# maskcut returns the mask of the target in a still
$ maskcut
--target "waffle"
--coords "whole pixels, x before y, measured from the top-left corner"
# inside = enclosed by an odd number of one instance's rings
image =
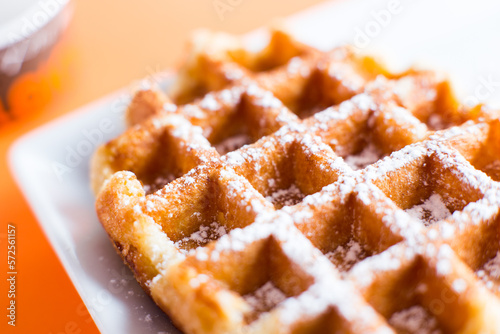
[[[97,195],[96,208],[98,216],[115,247],[146,292],[184,333],[500,333],[500,124],[498,113],[483,106],[467,107],[458,103],[446,78],[436,72],[414,70],[393,74],[373,58],[361,56],[346,46],[324,53],[298,42],[283,31],[273,31],[266,47],[256,53],[246,50],[240,38],[201,31],[195,38],[170,96],[155,88],[137,91],[127,111],[128,130],[98,149],[92,160],[92,186]]]

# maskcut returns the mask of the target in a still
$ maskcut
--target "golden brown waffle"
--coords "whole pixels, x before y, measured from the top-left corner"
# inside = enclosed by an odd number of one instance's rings
[[[157,89],[137,92],[126,115],[131,127],[123,134],[98,149],[92,163],[92,179],[98,216],[118,251],[136,275],[137,280],[182,331],[192,333],[500,333],[500,122],[496,114],[482,106],[468,108],[458,105],[446,80],[433,72],[412,70],[401,74],[391,74],[371,58],[358,56],[346,46],[324,53],[296,42],[283,32],[274,32],[266,49],[256,54],[243,50],[238,39],[204,32],[198,35],[170,99]]]

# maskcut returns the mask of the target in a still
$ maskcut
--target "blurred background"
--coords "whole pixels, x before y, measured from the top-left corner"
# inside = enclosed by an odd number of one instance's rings
[[[186,40],[193,30],[201,27],[237,33],[243,33],[270,22],[274,18],[284,17],[320,1],[293,0],[284,2],[267,2],[262,0],[248,1],[202,0],[173,1],[169,0],[144,0],[140,5],[132,1],[71,1],[72,18],[63,36],[52,49],[56,49],[47,60],[54,66],[49,70],[44,61],[36,70],[40,75],[35,78],[23,78],[13,87],[17,96],[11,96],[11,108],[17,109],[10,119],[17,119],[26,113],[15,107],[38,107],[46,103],[61,90],[65,93],[57,96],[57,104],[44,111],[44,119],[50,118],[53,113],[57,115],[59,110],[70,110],[125,85],[134,79],[139,79],[166,68],[171,67],[180,61]],[[49,14],[63,6],[64,0],[21,0],[17,4],[11,1],[1,0],[0,4],[6,8],[15,7],[12,11],[13,15],[18,14],[32,3],[40,3],[43,13]],[[42,22],[47,18],[35,14],[26,14],[28,21],[23,21],[19,31],[23,32],[37,26]],[[28,83],[46,83],[51,79],[42,79],[44,74],[53,77],[45,92],[36,92]],[[18,86],[23,86],[25,94],[16,91]],[[23,97],[31,100],[31,105],[26,101],[19,101]],[[0,18],[6,21],[6,10]]]
[[[39,60],[0,84],[9,103],[9,111],[3,101],[0,110],[0,206],[2,259],[6,253],[7,225],[14,222],[18,229],[17,247],[18,251],[17,310],[17,327],[8,326],[3,313],[0,328],[1,333],[99,333],[85,307],[50,246],[8,170],[7,153],[11,144],[23,134],[47,122],[142,78],[175,66],[182,58],[185,42],[193,29],[204,27],[236,33],[243,33],[270,22],[274,18],[287,16],[319,2],[318,0],[253,1],[175,0],[76,0],[70,2],[67,28],[64,21],[58,22],[43,42],[49,45],[50,51],[42,55]],[[28,21],[22,20],[18,29],[0,29],[0,46],[35,31],[49,18],[51,13],[66,6],[64,0],[0,0],[0,27],[7,25],[12,17],[27,17]],[[0,295],[2,310],[7,307],[7,285],[4,277],[1,281]],[[7,262],[2,260],[0,266],[3,278],[7,271]],[[38,11],[25,13],[34,4],[38,4]],[[26,50],[15,50],[14,56],[23,56]],[[51,39],[56,39],[55,45],[50,45]],[[3,87],[8,80],[9,88]]]
[[[97,329],[13,179],[7,161],[8,148],[23,134],[140,79],[174,68],[181,62],[185,44],[191,32],[197,28],[207,28],[240,34],[271,23],[276,19],[300,12],[322,1],[316,0],[289,0],[285,1],[245,0],[100,0],[0,0],[0,226],[1,254],[6,254],[8,223],[17,225],[17,279],[16,283],[17,327],[8,326],[5,320],[0,323],[0,333],[98,333]],[[308,29],[304,29],[304,21],[296,26],[295,34],[320,45],[334,35],[370,52],[380,48],[390,63],[406,67],[408,60],[425,62],[430,58],[432,67],[461,75],[462,99],[474,103],[495,97],[500,101],[500,36],[500,6],[489,0],[477,0],[473,3],[466,0],[420,0],[333,0],[340,10],[320,11],[316,13],[328,30],[309,19]],[[0,284],[0,305],[6,308],[8,286],[3,278]],[[1,260],[0,269],[5,277],[8,270],[6,261]],[[404,31],[398,30],[399,25],[409,28]],[[378,6],[374,12],[368,5]]]

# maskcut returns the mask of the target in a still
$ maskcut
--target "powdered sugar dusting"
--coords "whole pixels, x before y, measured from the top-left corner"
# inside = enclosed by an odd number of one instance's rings
[[[209,226],[203,225],[200,226],[199,230],[193,233],[189,236],[182,239],[176,242],[175,245],[179,250],[194,248],[206,245],[210,241],[215,240],[226,234],[226,229],[222,226],[216,222],[212,222]]]
[[[350,155],[344,158],[345,163],[350,166],[353,170],[357,170],[362,169],[380,159],[381,155],[378,149],[373,144],[369,143],[361,152],[355,155]]]
[[[205,97],[201,100],[199,105],[200,105],[201,108],[206,109],[212,111],[218,110],[221,106],[220,105],[217,101],[212,94],[208,93],[210,94],[205,95]]]
[[[149,183],[143,185],[144,191],[148,194],[153,193],[163,188],[163,187],[171,182],[176,179],[175,175],[170,173],[163,175],[157,177],[153,182]]]
[[[495,257],[492,258],[492,259],[485,263],[484,268],[484,269],[488,274],[491,277],[495,279],[500,280],[500,251],[498,251]]]
[[[171,103],[164,103],[163,106],[163,110],[170,113],[173,113],[177,111],[177,106],[175,104]]]
[[[412,208],[405,210],[409,215],[421,221],[427,226],[432,224],[438,221],[445,219],[451,215],[451,213],[445,204],[442,198],[439,194],[433,194],[421,204],[413,206]]]
[[[325,256],[337,266],[340,271],[347,271],[354,265],[358,262],[367,257],[367,255],[361,244],[352,239],[344,246],[339,246],[333,251],[326,253]]]
[[[496,255],[492,258],[486,262],[482,268],[476,272],[477,277],[482,280],[487,288],[494,291],[496,294],[500,293],[500,251],[497,251]]]
[[[275,97],[272,92],[268,91],[262,89],[256,85],[251,85],[248,89],[247,93],[255,98],[253,102],[254,104],[265,108],[279,108],[283,107],[282,102]]]
[[[490,176],[493,180],[498,181],[500,181],[500,160],[494,160],[482,168],[483,171]]]
[[[368,180],[374,180],[379,179],[385,176],[390,172],[395,171],[402,168],[408,164],[428,154],[426,147],[417,143],[415,144],[409,145],[402,149],[398,151],[393,152],[390,156],[384,158],[376,164],[371,165],[366,167],[364,176]]]
[[[416,305],[401,311],[394,313],[389,320],[389,324],[395,327],[398,333],[417,334],[440,334],[443,332],[439,329],[437,319],[421,306]]]
[[[453,280],[452,286],[453,290],[454,290],[458,293],[462,293],[466,290],[467,286],[467,284],[465,280],[460,278]]]
[[[362,297],[358,289],[384,278],[386,273],[406,268],[419,256],[429,257],[439,275],[454,275],[452,289],[460,294],[469,289],[468,282],[458,276],[451,247],[436,243],[441,237],[450,238],[467,223],[480,224],[493,221],[498,214],[500,187],[482,173],[474,170],[471,164],[452,147],[459,141],[458,135],[471,137],[464,126],[443,131],[418,144],[409,145],[385,158],[380,158],[392,148],[382,146],[388,139],[403,136],[402,142],[424,140],[430,134],[426,125],[413,115],[411,110],[395,106],[406,101],[394,101],[394,92],[390,89],[396,82],[380,75],[369,89],[365,77],[357,72],[357,65],[352,66],[347,49],[337,49],[333,62],[325,58],[315,70],[327,72],[340,88],[350,95],[363,92],[338,105],[319,112],[303,121],[286,108],[273,92],[250,82],[262,82],[248,77],[221,91],[210,93],[190,104],[177,107],[173,104],[165,104],[162,118],[155,118],[149,127],[157,131],[168,130],[169,138],[183,150],[175,158],[188,152],[195,162],[203,162],[196,168],[198,173],[204,168],[203,180],[215,187],[198,187],[201,178],[192,172],[159,191],[145,198],[120,193],[120,202],[130,207],[138,218],[133,227],[139,229],[143,218],[154,220],[164,207],[173,208],[179,200],[175,189],[210,191],[216,188],[216,196],[224,196],[223,201],[216,200],[216,210],[227,210],[205,220],[202,212],[193,213],[197,225],[191,227],[174,245],[180,252],[194,261],[219,261],[247,251],[252,243],[271,252],[279,248],[279,256],[285,256],[291,267],[303,271],[291,279],[300,281],[302,290],[295,296],[286,296],[280,288],[289,277],[273,277],[284,273],[273,270],[270,280],[254,291],[242,297],[257,314],[273,310],[283,325],[291,324],[304,317],[330,315],[326,312],[336,312],[342,320],[355,328],[353,332],[365,333],[377,328],[377,333],[392,333],[381,316]],[[383,178],[399,177],[398,169],[414,163],[420,167],[428,161],[432,161],[427,167],[436,165],[482,196],[452,215],[446,204],[451,205],[437,193],[405,212],[397,207],[375,184]],[[299,229],[322,218],[323,213],[332,208],[332,204],[346,207],[354,213],[356,219],[372,219],[388,228],[383,232],[393,236],[399,243],[385,250],[371,248],[363,239],[371,237],[363,222],[345,226],[352,237],[324,256]],[[225,117],[247,104],[262,113],[259,126],[273,126],[274,135],[264,137],[258,144],[241,147],[253,141],[245,133],[232,136],[211,147],[207,140],[216,127],[211,124],[218,116]],[[290,184],[280,161],[275,160],[275,154],[289,153],[290,147],[294,155],[305,159],[331,183],[318,192],[306,197],[297,184],[307,191],[311,189],[299,182]],[[414,306],[393,314],[389,322],[399,333],[436,334],[441,333],[437,320],[422,306]],[[330,147],[343,156],[352,149],[339,132],[346,127],[355,131],[368,129],[367,145],[357,154],[338,159]],[[500,251],[476,273],[488,287],[495,286],[500,278]],[[286,79],[310,74],[308,62],[299,56],[291,58],[283,68]],[[399,97],[412,99],[411,93],[421,82],[399,80]],[[246,75],[236,62],[222,65],[228,79],[233,80]],[[173,180],[176,176],[167,173],[144,187],[147,194]],[[432,110],[428,122],[431,129],[448,126],[449,121]],[[214,278],[201,274],[191,279],[187,288],[195,289]],[[147,256],[153,260],[167,249],[152,242]],[[227,232],[224,219],[242,219],[246,227],[238,228],[228,223],[232,230]],[[423,100],[436,98],[435,91],[422,84],[424,92],[417,92]],[[273,190],[264,199],[251,185]],[[375,145],[369,141],[378,134],[389,135]],[[179,224],[168,209],[165,214],[169,224]],[[248,172],[255,174],[258,183],[244,179]],[[209,149],[212,155],[197,157],[200,149]],[[500,167],[495,163],[485,167],[496,173]],[[428,230],[424,226],[446,219]],[[241,94],[245,94],[245,103],[240,104]],[[225,156],[221,159],[213,148]],[[222,288],[229,295],[236,295]],[[159,275],[152,282],[160,280]]]
[[[319,122],[313,127],[321,129],[326,130],[328,129],[325,123],[332,121],[336,121],[345,120],[351,117],[358,110],[365,112],[367,112],[374,107],[374,101],[369,95],[365,94],[358,94],[350,100],[346,100],[339,105],[335,107],[330,107],[322,111],[315,114],[314,119]]]
[[[269,281],[255,291],[249,294],[244,295],[243,297],[248,304],[252,307],[254,311],[259,313],[268,311],[272,309],[282,302],[287,298],[285,294],[270,281]]]
[[[292,183],[289,188],[283,189],[279,189],[275,191],[270,195],[266,197],[266,201],[267,200],[273,203],[275,207],[280,208],[286,206],[291,206],[296,204],[302,200],[305,196],[299,188],[293,183]]]
[[[357,285],[359,285],[363,287],[371,284],[377,274],[382,274],[383,272],[395,270],[400,268],[402,263],[400,257],[405,245],[401,244],[398,244],[381,253],[370,257],[363,260],[354,265],[349,273],[349,278],[355,281]],[[414,255],[413,253],[408,256],[410,261]]]
[[[245,134],[241,134],[230,137],[226,138],[226,139],[219,143],[215,145],[216,150],[222,155],[240,148],[241,147],[250,143],[251,143],[251,140],[249,136]]]
[[[292,75],[298,73],[301,68],[303,64],[303,62],[301,58],[299,57],[294,57],[290,59],[287,66],[287,72]]]
[[[437,255],[437,259],[438,259],[436,266],[436,272],[440,275],[445,276],[451,273],[452,271],[452,266],[451,262],[450,257],[453,252],[450,246],[446,244],[442,244],[439,248]]]

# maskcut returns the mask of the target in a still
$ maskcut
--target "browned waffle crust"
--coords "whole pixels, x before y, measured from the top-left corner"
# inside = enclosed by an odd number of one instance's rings
[[[299,43],[282,31],[275,31],[266,48],[256,54],[244,50],[237,38],[203,32],[196,37],[170,99],[157,89],[137,91],[126,115],[131,128],[97,150],[92,163],[92,183],[97,195],[96,209],[100,220],[123,259],[134,272],[139,283],[185,333],[500,333],[500,122],[496,113],[481,106],[466,108],[455,100],[447,81],[434,72],[410,70],[400,74],[390,73],[372,58],[359,56],[346,46],[324,53]]]

